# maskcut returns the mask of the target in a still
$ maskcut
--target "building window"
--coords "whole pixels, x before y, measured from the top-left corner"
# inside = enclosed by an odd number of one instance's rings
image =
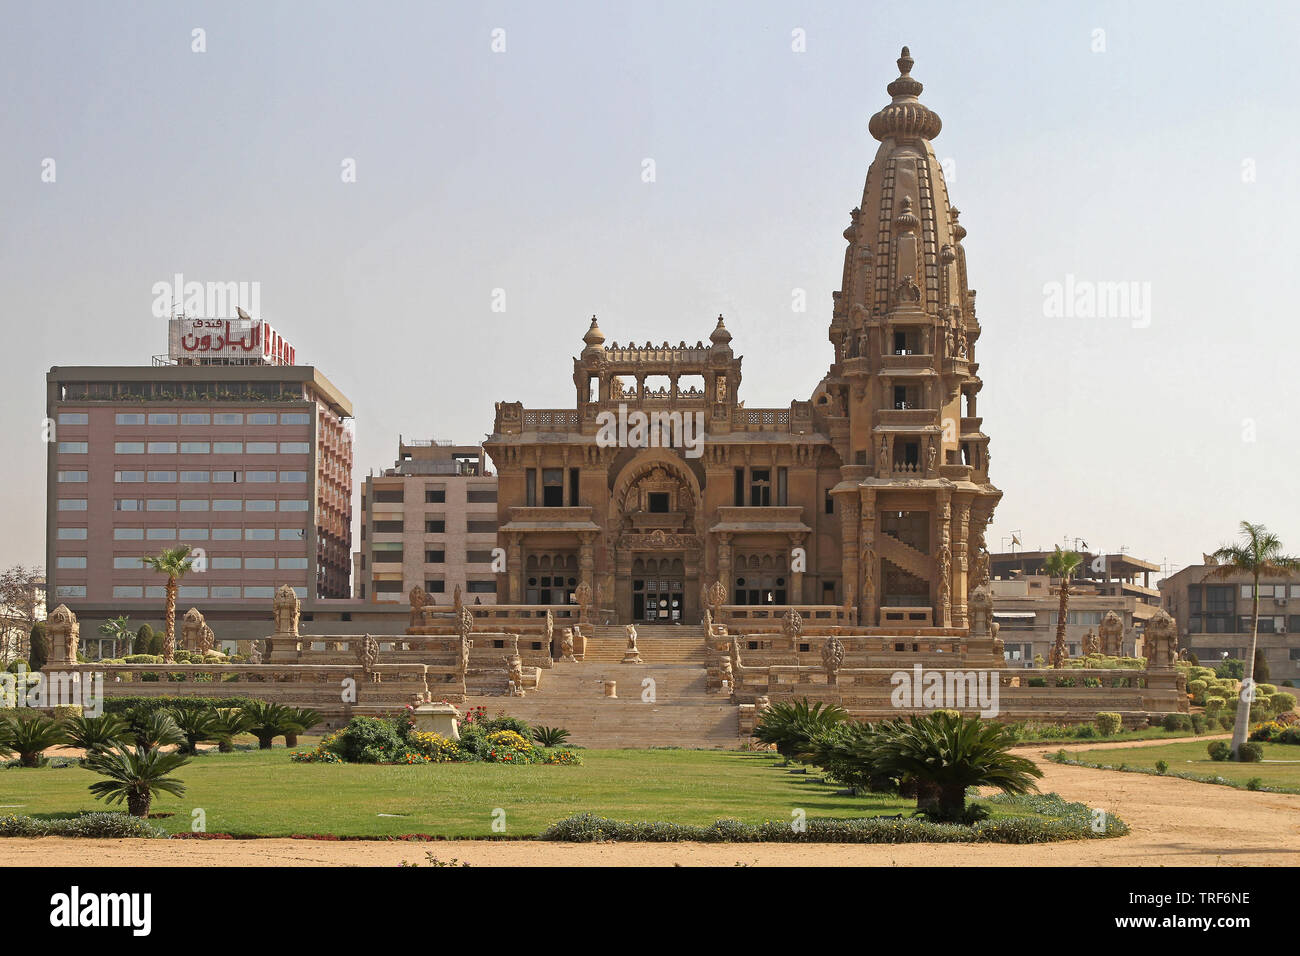
[[[492,550],[466,550],[466,561],[470,564],[490,564],[493,559],[493,554]]]
[[[390,521],[375,521],[373,530],[377,533],[402,533],[404,529],[404,522],[388,520]]]
[[[669,512],[670,504],[670,497],[668,493],[664,492],[653,492],[648,494],[648,509],[649,513],[665,514]]]
[[[425,590],[430,593],[445,593],[447,583],[443,580],[426,580],[425,585]]]
[[[246,570],[275,570],[275,559],[271,557],[250,557],[245,559],[244,564]],[[402,556],[398,552],[397,559],[399,562]]]
[[[279,450],[281,454],[309,454],[311,445],[307,442],[281,442],[279,446]]]
[[[280,528],[278,533],[280,540],[285,540],[298,541],[305,540],[305,529],[299,528]]]
[[[88,417],[87,413],[77,413],[63,412],[58,415],[57,420],[57,425],[84,425],[88,424]]]
[[[87,511],[87,499],[58,499],[57,511]]]
[[[148,481],[155,483],[174,483],[176,480],[176,471],[148,471]]]
[[[62,483],[83,483],[87,481],[87,471],[59,471],[57,474],[57,480]]]
[[[233,528],[212,528],[212,535],[213,540],[241,540],[242,536],[242,530],[237,527]]]
[[[177,415],[174,413],[152,413],[148,415],[148,424],[153,425],[177,425]]]
[[[87,540],[87,529],[84,527],[62,527],[57,529],[57,538],[60,540]]]
[[[310,415],[305,413],[282,413],[280,416],[280,423],[290,425],[309,425],[311,420]]]
[[[183,413],[180,417],[180,423],[183,425],[210,425],[210,415],[207,413]]]
[[[209,454],[211,446],[209,442],[202,442],[195,441],[191,442],[180,442],[179,449],[180,454]]]
[[[548,468],[542,470],[543,499],[541,504],[545,507],[562,507],[564,494],[563,479],[563,469]]]
[[[770,469],[755,469],[750,470],[750,499],[749,503],[751,507],[760,506],[771,506],[771,492]]]
[[[281,483],[303,483],[307,481],[307,473],[304,471],[281,471],[279,474],[279,479]]]
[[[304,499],[284,499],[279,502],[279,510],[282,512],[306,512],[308,509],[308,502]]]
[[[569,502],[570,506],[578,506],[579,502],[580,476],[580,469],[576,468],[569,468]]]
[[[425,495],[425,503],[445,503],[445,489],[427,489]]]
[[[146,535],[148,540],[176,540],[176,530],[173,528],[149,528]]]
[[[147,450],[149,454],[177,454],[177,442],[161,441],[152,441],[147,443]]]
[[[472,488],[467,490],[466,499],[468,503],[496,503],[498,500],[497,490],[493,488],[479,489]]]
[[[133,441],[120,441],[114,443],[114,450],[115,454],[143,454],[145,450],[145,443]]]
[[[425,563],[430,564],[441,564],[445,563],[445,550],[427,550],[425,553]]]
[[[146,506],[146,510],[152,512],[173,512],[177,510],[177,504],[176,500],[170,499],[149,499]]]
[[[182,539],[188,542],[196,541],[206,541],[209,537],[209,530],[206,528],[181,528],[179,533]]]
[[[118,413],[115,417],[115,423],[118,425],[145,425],[145,415],[141,413]]]
[[[114,480],[118,483],[131,483],[144,481],[144,471],[116,471],[114,474]]]
[[[112,588],[112,594],[114,598],[119,599],[141,598],[143,595],[143,586],[123,586],[119,585]]]
[[[60,569],[85,569],[87,566],[87,558],[84,556],[64,556],[56,558],[56,567]],[[137,568],[139,565],[139,560],[135,558]]]
[[[274,499],[250,499],[245,502],[245,509],[250,512],[257,512],[261,513],[274,512],[276,509],[276,503]]]
[[[237,441],[219,441],[213,443],[213,451],[217,454],[243,454],[243,442]]]
[[[495,580],[471,580],[467,582],[467,592],[473,594],[484,594],[486,593],[495,594],[497,590],[497,585]]]
[[[445,520],[427,520],[425,523],[425,534],[440,534],[445,533],[445,528],[446,524]]]
[[[88,442],[59,442],[57,448],[58,452],[64,454],[84,454],[88,453]]]
[[[210,479],[210,475],[208,471],[199,471],[184,471],[180,472],[180,481],[184,483],[208,483]]]
[[[736,507],[744,506],[745,502],[745,471],[743,467],[734,469],[734,489],[733,502]]]
[[[218,425],[243,425],[243,413],[217,413],[212,416],[213,424]]]
[[[536,491],[537,473],[536,469],[528,468],[525,474],[525,505],[531,507],[536,505]]]
[[[495,534],[497,529],[497,522],[494,520],[469,520],[467,523],[467,533],[472,534]]]
[[[211,560],[211,566],[213,570],[237,570],[241,568],[241,558],[237,557],[213,557]]]
[[[250,541],[267,541],[275,539],[275,529],[263,527],[248,527],[244,529],[244,539]]]
[[[824,513],[828,515],[833,515],[835,510],[834,507],[834,498],[829,488],[827,489],[824,498]]]
[[[403,503],[404,499],[403,489],[399,487],[394,489],[375,489],[373,493],[373,501],[377,503]]]
[[[252,426],[275,425],[277,417],[274,413],[252,413],[247,416],[247,424]]]
[[[86,598],[86,585],[60,585],[55,587],[56,598]]]
[[[278,560],[278,568],[281,570],[306,570],[308,566],[307,558],[303,557],[280,557]]]
[[[245,444],[247,454],[275,454],[277,450],[276,442],[254,442],[250,441]]]

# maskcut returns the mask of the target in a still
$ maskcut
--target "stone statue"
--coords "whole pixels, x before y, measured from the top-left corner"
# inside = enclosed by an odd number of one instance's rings
[[[782,631],[788,641],[792,643],[798,639],[802,632],[803,628],[803,620],[801,615],[795,608],[790,607],[782,619]]]
[[[838,637],[832,636],[826,640],[822,647],[821,653],[823,669],[826,671],[828,684],[833,685],[837,683],[837,675],[843,663],[845,651],[844,645]]]
[[[725,689],[729,690],[734,688],[734,673],[731,661],[729,657],[724,657],[721,662],[720,671],[720,680]]]
[[[1107,612],[1098,628],[1099,633],[1100,651],[1103,655],[1112,656],[1119,656],[1122,650],[1123,622],[1119,615],[1113,610]]]
[[[71,664],[77,663],[77,654],[79,643],[79,623],[75,614],[65,605],[61,604],[48,615],[46,626],[49,645],[51,652],[50,657],[51,661],[59,661],[59,652],[62,652],[63,660]]]
[[[468,608],[460,607],[457,617],[457,630],[463,640],[467,640],[474,627],[474,617],[472,612]]]
[[[263,663],[263,655],[262,642],[259,640],[250,641],[249,658],[249,663],[259,665]]]
[[[427,594],[423,587],[416,585],[409,593],[410,615],[409,627],[417,627],[422,621],[424,608],[427,602]]]
[[[275,630],[276,636],[285,636],[297,639],[299,635],[300,607],[300,602],[292,587],[286,584],[279,587],[275,594],[273,607],[274,611]]]
[[[1090,628],[1086,633],[1083,640],[1085,655],[1093,655],[1101,653],[1101,649],[1100,640],[1097,634]]]
[[[622,663],[629,664],[638,664],[643,663],[637,645],[637,632],[634,624],[628,624],[625,629],[627,636],[627,644]]]
[[[574,596],[579,608],[579,618],[581,622],[588,622],[593,596],[593,588],[584,580],[575,589]]]
[[[972,569],[971,586],[976,587],[988,584],[989,580],[989,557],[988,553],[985,549],[981,548],[976,554],[974,561],[974,568]]]
[[[196,607],[191,607],[184,615],[181,624],[181,643],[184,648],[192,650],[202,650],[203,632],[206,627],[206,623],[203,615]]]
[[[354,652],[358,662],[367,678],[374,683],[380,683],[380,676],[375,670],[379,654],[379,643],[373,636],[366,634],[355,644]]]
[[[507,672],[510,696],[523,696],[523,683],[522,660],[517,654],[504,658],[507,665]]]
[[[562,661],[574,661],[574,652],[573,627],[564,627],[561,632],[560,648]]]
[[[1162,608],[1146,623],[1144,631],[1144,651],[1148,664],[1148,669],[1171,669],[1177,657],[1178,647],[1177,629],[1174,619]]]

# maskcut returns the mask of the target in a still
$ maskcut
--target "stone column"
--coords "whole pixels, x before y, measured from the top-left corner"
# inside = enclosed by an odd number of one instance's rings
[[[953,617],[952,612],[955,574],[953,556],[952,513],[952,493],[950,488],[941,488],[936,496],[938,517],[934,563],[935,575],[935,621],[937,626],[950,627]]]
[[[522,535],[518,533],[508,534],[507,545],[507,563],[508,589],[507,604],[523,604],[523,569],[522,546]]]
[[[806,534],[802,532],[790,534],[791,562],[790,585],[788,602],[793,605],[802,604],[805,600],[803,592],[804,571],[800,570],[796,571],[793,556],[794,549],[806,547],[805,546]],[[806,563],[807,557],[805,548],[804,560]]]
[[[958,502],[956,509],[956,527],[952,536],[955,543],[955,552],[953,564],[953,622],[956,627],[968,627],[967,601],[970,588],[971,558],[970,540],[973,528],[971,503],[967,500]]]
[[[861,573],[861,594],[859,622],[865,626],[874,626],[878,623],[879,591],[881,584],[874,547],[876,531],[876,491],[870,487],[861,489],[861,539],[860,544],[862,556]]]
[[[860,572],[859,553],[861,507],[858,498],[843,494],[840,498],[841,508],[842,568],[841,578],[843,592],[840,603],[847,603],[856,608],[858,607],[858,584]],[[861,608],[857,612],[861,620]]]
[[[594,588],[594,532],[580,532],[579,562],[579,582]]]

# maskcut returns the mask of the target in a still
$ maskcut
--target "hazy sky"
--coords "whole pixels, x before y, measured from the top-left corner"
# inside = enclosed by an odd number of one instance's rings
[[[1240,518],[1265,522],[1300,552],[1296,418],[1297,316],[1297,16],[1292,5],[1165,3],[409,3],[3,3],[1,20],[0,280],[7,345],[1,351],[0,564],[43,561],[43,374],[52,365],[145,363],[166,349],[166,324],[151,314],[153,283],[171,279],[260,282],[262,313],[355,402],[358,474],[392,464],[399,435],[482,441],[498,399],[545,407],[573,406],[572,361],[593,312],[610,340],[702,340],[723,312],[745,366],[740,396],[753,408],[808,398],[832,357],[826,334],[845,244],[842,235],[876,146],[866,122],[885,103],[900,44],[910,45],[927,104],[944,118],[936,146],[965,226],[971,284],[979,291],[981,412],[991,442],[993,481],[1006,492],[988,539],[995,551],[1014,528],[1030,549],[1077,536],[1093,546],[1184,566],[1233,535]],[[1149,317],[1048,317],[1044,286],[1077,281],[1150,283]],[[807,312],[791,310],[793,289],[807,290]],[[655,182],[642,182],[644,159],[655,160]],[[506,312],[491,311],[496,289],[505,290]],[[347,159],[356,161],[356,182],[341,181]]]

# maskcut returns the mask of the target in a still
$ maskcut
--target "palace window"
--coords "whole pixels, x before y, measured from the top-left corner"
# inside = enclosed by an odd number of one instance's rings
[[[749,486],[750,490],[750,506],[771,506],[771,488],[770,469],[751,469]]]
[[[542,503],[544,507],[563,507],[564,486],[563,469],[555,468],[553,469],[543,469],[542,474],[543,494]]]
[[[648,494],[648,511],[651,513],[668,513],[670,509],[669,505],[670,497],[668,493],[664,492],[653,492]]]

